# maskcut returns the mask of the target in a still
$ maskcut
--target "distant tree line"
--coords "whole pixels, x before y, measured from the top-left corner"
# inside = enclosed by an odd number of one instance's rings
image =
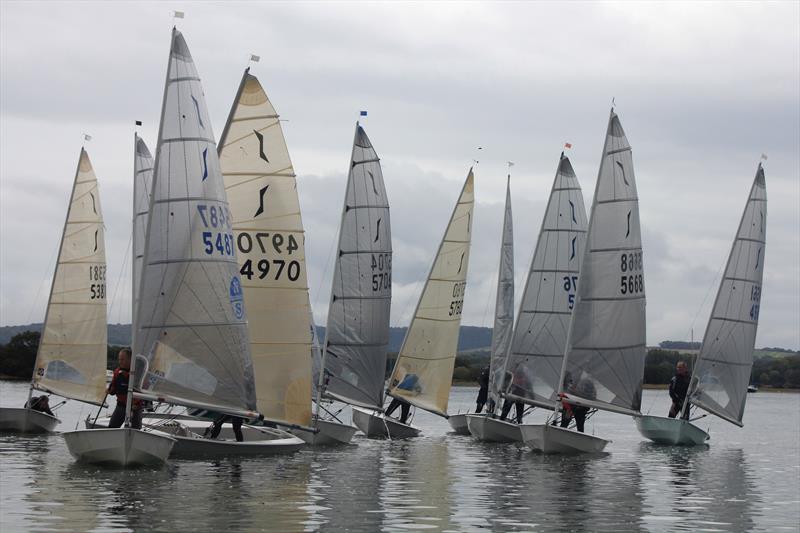
[[[755,359],[751,376],[751,383],[763,387],[800,389],[800,354],[787,350],[768,348],[771,352],[787,352],[791,354],[783,357],[764,356]],[[25,331],[15,335],[5,344],[0,344],[0,376],[8,378],[30,379],[33,373],[40,336],[38,331]],[[644,384],[667,384],[674,374],[676,364],[680,360],[685,360],[691,369],[694,365],[696,355],[660,348],[649,349],[646,360],[644,374]],[[477,350],[458,354],[456,358],[452,379],[457,382],[476,383],[481,371],[489,362],[489,350]],[[123,346],[115,345],[108,345],[107,356],[107,369],[114,369],[117,364],[117,354]],[[397,353],[390,353],[387,362],[387,376],[392,370]]]

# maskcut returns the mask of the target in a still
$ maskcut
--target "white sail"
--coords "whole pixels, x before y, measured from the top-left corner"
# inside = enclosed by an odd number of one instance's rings
[[[244,73],[219,145],[220,163],[233,218],[233,227],[249,323],[250,349],[253,360],[259,411],[268,419],[304,425],[311,423],[312,378],[308,319],[310,312],[303,228],[295,174],[277,113],[258,80],[247,69]]]
[[[145,143],[139,136],[135,134],[133,204],[132,243],[132,253],[133,257],[132,268],[132,331],[136,331],[137,306],[141,281],[143,256],[149,209],[153,170],[153,158]],[[134,344],[132,348],[135,354],[137,348]],[[131,340],[136,341],[135,334]]]
[[[561,385],[566,396],[572,403],[633,415],[639,414],[646,348],[645,296],[638,200],[631,150],[618,116],[611,110],[594,197],[576,299],[564,359]]]
[[[471,168],[453,212],[422,292],[389,381],[391,396],[404,399],[415,406],[446,417],[453,370],[457,349],[469,258],[474,197],[474,180]]]
[[[322,348],[313,315],[313,312],[309,312],[309,317],[311,345],[312,389],[313,397],[316,399],[317,395],[322,365]]]
[[[574,305],[581,263],[586,237],[587,219],[581,189],[569,159],[562,152],[551,191],[525,286],[510,352],[503,371],[508,373],[505,384],[507,393],[517,400],[552,409],[556,403],[570,319]]]
[[[500,403],[500,394],[503,390],[505,362],[512,339],[514,322],[514,264],[513,241],[513,228],[510,185],[510,176],[507,182],[507,190],[500,253],[495,311],[490,358],[489,396],[497,407]]]
[[[200,81],[189,50],[181,33],[173,29],[153,178],[149,220],[145,243],[142,282],[138,306],[136,341],[137,351],[147,358],[149,365],[147,379],[142,380],[141,370],[137,365],[136,378],[143,392],[174,404],[214,406],[227,413],[255,410],[256,400],[242,287],[239,274],[231,211],[227,201],[214,139]]]
[[[695,368],[688,397],[691,403],[741,427],[753,359],[753,352],[757,330],[765,255],[767,203],[764,171],[760,163],[744,210],[712,311]]]
[[[96,176],[86,151],[81,149],[65,223],[32,380],[32,387],[70,398],[100,405],[104,399],[107,350],[106,262],[103,219]]]
[[[379,159],[363,128],[357,123],[345,196],[326,332],[323,358],[325,371],[324,395],[355,405],[380,409],[382,405],[389,331],[391,296],[392,251],[389,207]]]

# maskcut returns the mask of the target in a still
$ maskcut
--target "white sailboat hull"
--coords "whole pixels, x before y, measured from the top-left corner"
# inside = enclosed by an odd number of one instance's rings
[[[0,432],[42,433],[46,433],[53,432],[55,428],[60,422],[59,418],[28,408],[10,408],[2,407],[0,410]]]
[[[162,433],[177,440],[169,457],[179,458],[254,455],[267,455],[292,453],[305,446],[303,440],[285,431],[272,428],[242,425],[243,442],[237,442],[231,425],[226,423],[222,427],[217,439],[210,439],[202,436],[211,423],[205,420],[197,419],[167,422],[157,426],[157,433]]]
[[[547,424],[536,424],[519,426],[525,444],[535,450],[548,454],[601,453],[610,441],[595,436],[569,429]]]
[[[328,420],[317,419],[313,422],[319,430],[317,433],[300,429],[291,429],[290,432],[312,446],[320,446],[342,444],[346,444],[350,443],[353,436],[358,429],[357,427]]]
[[[177,440],[166,435],[127,428],[116,429],[91,429],[71,431],[63,433],[64,438],[71,455],[79,462],[83,463],[119,466],[159,465],[165,462]]]
[[[400,422],[392,417],[388,417],[381,413],[356,407],[352,407],[353,422],[367,437],[374,438],[382,438],[389,437],[392,439],[401,439],[417,437],[420,433],[420,430],[409,425]]]
[[[451,427],[455,433],[462,435],[469,435],[470,431],[467,424],[467,416],[473,416],[466,413],[461,413],[459,414],[451,415],[448,417],[448,421]],[[473,415],[476,416],[484,416],[482,415]]]
[[[673,418],[646,415],[635,418],[636,426],[642,436],[658,444],[677,445],[698,445],[703,444],[710,438],[709,434],[686,420]]]
[[[523,442],[522,434],[520,430],[521,426],[506,420],[502,420],[483,415],[467,415],[467,421],[470,433],[479,440],[489,442]]]

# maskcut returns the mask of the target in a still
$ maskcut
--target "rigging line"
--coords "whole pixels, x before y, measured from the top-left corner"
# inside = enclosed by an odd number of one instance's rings
[[[42,285],[44,285],[47,280],[46,273],[53,270],[53,276],[55,276],[55,272],[52,266],[56,260],[56,256],[60,247],[58,243],[53,250],[51,256],[49,260],[46,264],[46,269],[43,276],[41,276],[41,280],[38,286],[37,290],[36,295],[32,301],[30,309],[28,316],[27,323],[31,323],[32,318],[36,305],[38,299],[41,292]]]
[[[321,288],[324,282],[331,263],[334,247],[338,246],[338,235],[336,235],[336,227],[334,224],[334,234],[329,239],[331,242],[327,256],[327,257],[319,283],[317,287],[314,305],[314,309],[318,306],[320,294],[321,294]],[[332,284],[334,282],[332,277]]]
[[[113,316],[113,310],[114,306],[117,302],[117,294],[127,265],[128,259],[132,246],[132,232],[131,232],[128,243],[126,247],[122,265],[111,300],[108,305],[108,317]],[[118,322],[120,324],[122,305],[119,305],[118,318]]]

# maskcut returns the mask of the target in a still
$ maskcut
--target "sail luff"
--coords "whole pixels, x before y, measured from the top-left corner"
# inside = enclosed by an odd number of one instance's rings
[[[568,158],[562,153],[560,157],[531,261],[509,351],[501,375],[506,376],[506,396],[530,405],[553,408],[556,402],[569,326],[586,238],[586,214],[580,185]]]
[[[232,213],[233,231],[244,295],[244,303],[249,317],[250,349],[254,367],[258,409],[269,421],[307,426],[311,423],[312,369],[309,321],[311,314],[305,258],[305,237],[295,175],[278,114],[256,76],[247,68],[243,73],[218,148],[224,182]]]
[[[703,342],[693,373],[688,394],[689,402],[729,422],[741,426],[753,360],[752,356],[757,332],[765,256],[767,206],[765,177],[763,167],[759,163],[754,180],[733,241],[704,336]]]
[[[222,180],[216,148],[199,76],[183,36],[173,27],[156,155],[143,260],[143,272],[137,316],[137,348],[148,362],[147,368],[136,366],[136,383],[143,393],[154,394],[177,405],[184,400],[218,406],[218,411],[255,410],[255,391],[241,284],[239,277],[229,208]]]
[[[103,220],[96,176],[86,151],[82,146],[79,158],[61,238],[32,379],[30,387],[93,404],[102,404],[104,394],[107,345],[106,271]]]
[[[390,213],[379,158],[363,127],[357,123],[347,181],[333,276],[323,355],[325,374],[324,394],[357,405],[368,405],[374,409],[382,408],[389,329],[391,298],[391,261],[392,257]]]
[[[630,146],[618,117],[611,109],[593,202],[580,274],[582,282],[578,285],[559,386],[559,393],[572,402],[611,411],[639,414],[646,346],[645,294],[637,192]]]
[[[468,266],[474,196],[474,176],[470,169],[426,280],[389,381],[391,396],[402,399],[417,407],[447,418],[447,407],[454,363],[456,355]]]
[[[496,291],[495,317],[493,326],[490,359],[489,396],[492,405],[496,406],[500,405],[500,396],[506,364],[514,333],[514,269],[513,222],[511,202],[510,179],[510,174],[507,180],[507,186],[498,272],[498,279]]]

